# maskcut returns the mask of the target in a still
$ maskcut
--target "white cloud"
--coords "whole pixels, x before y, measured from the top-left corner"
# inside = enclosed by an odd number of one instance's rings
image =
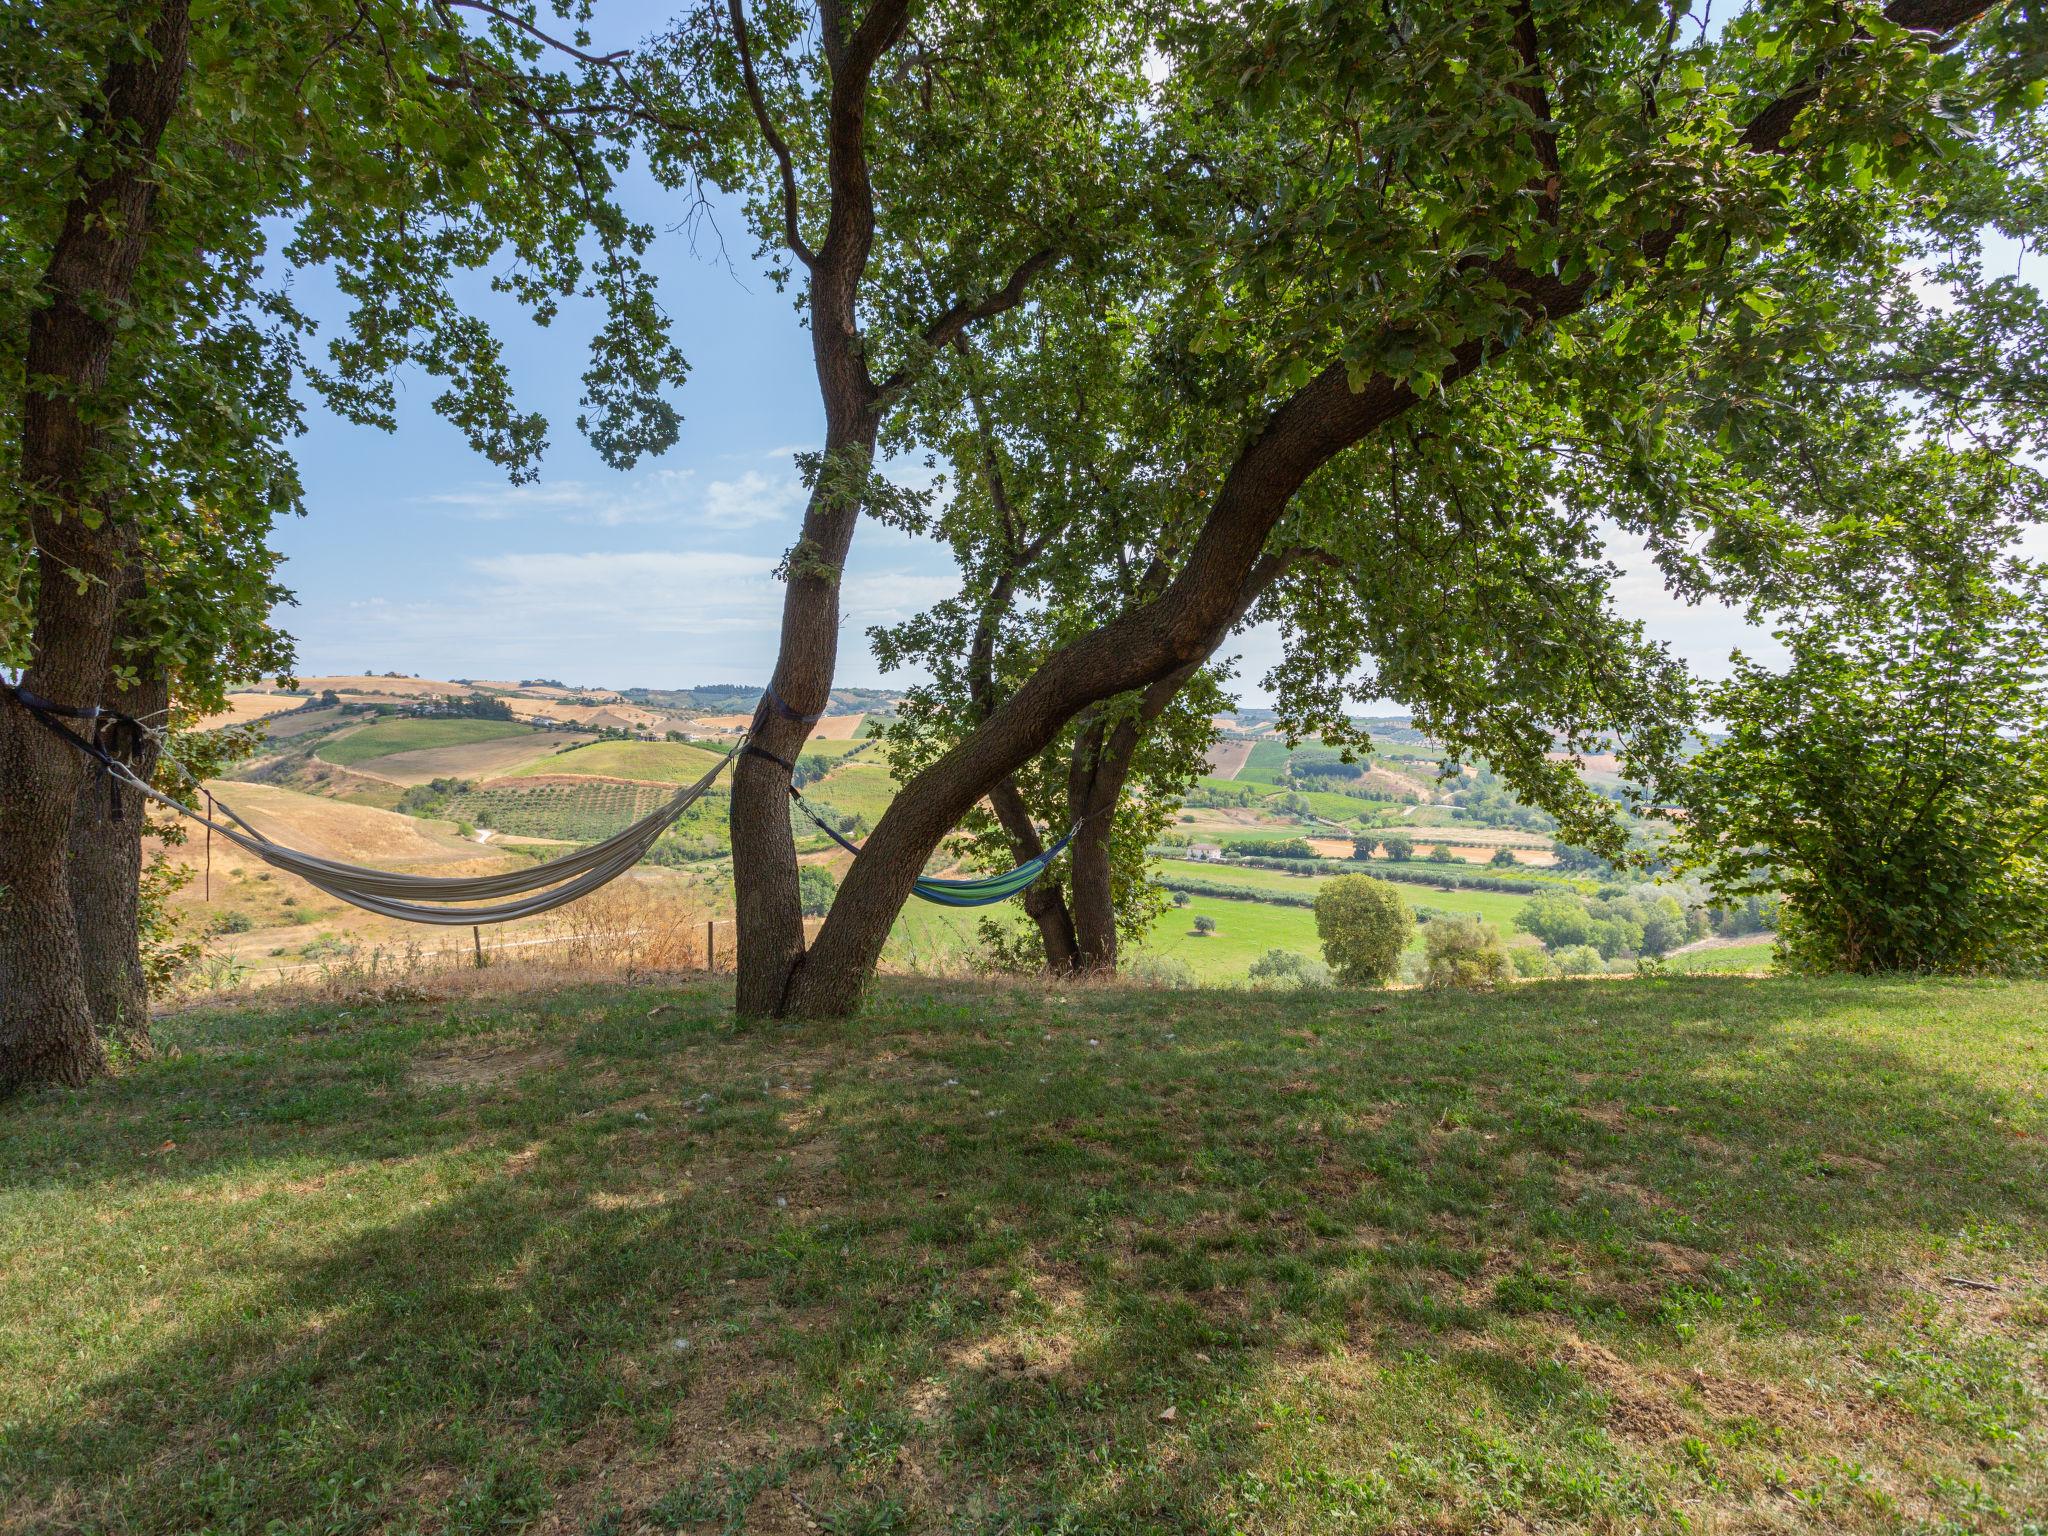
[[[803,506],[806,491],[799,480],[789,475],[771,477],[749,469],[736,480],[713,481],[707,486],[700,520],[712,527],[726,529],[746,528],[764,522],[793,519]]]
[[[531,518],[574,524],[616,527],[693,523],[720,530],[740,530],[771,522],[794,523],[806,499],[804,487],[794,473],[766,474],[750,468],[736,478],[713,480],[699,489],[692,469],[657,469],[603,483],[569,480],[514,486],[482,483],[419,498],[420,503],[467,521],[502,522]]]
[[[510,624],[529,633],[586,638],[614,634],[624,644],[641,634],[706,635],[771,624],[782,595],[773,557],[740,553],[648,551],[512,554],[476,558],[468,564],[488,585],[475,596],[493,628]]]

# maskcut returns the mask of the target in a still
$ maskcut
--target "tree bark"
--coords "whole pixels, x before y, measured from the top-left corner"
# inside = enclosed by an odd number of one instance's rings
[[[132,1052],[148,1052],[150,1042],[147,988],[139,945],[138,906],[147,803],[139,791],[124,784],[89,783],[76,801],[70,834],[69,881],[86,993],[102,1042],[117,1041]],[[155,667],[145,668],[135,687],[121,691],[110,654],[98,700],[104,709],[118,711],[161,727],[169,704],[169,680]],[[130,765],[146,782],[156,769],[156,737],[145,737]],[[117,599],[123,608],[142,597],[142,574],[132,568]],[[118,612],[114,625],[118,641],[126,625]]]
[[[186,0],[163,0],[140,51],[124,49],[107,63],[103,108],[80,136],[85,178],[64,219],[40,285],[46,301],[29,318],[20,450],[22,487],[39,569],[29,662],[20,686],[55,703],[82,707],[98,700],[104,680],[120,564],[102,475],[109,440],[92,413],[107,379],[119,326],[150,233],[157,149],[177,106],[187,59],[189,16]],[[79,1086],[107,1069],[86,984],[66,867],[72,817],[88,761],[17,706],[0,707],[0,1004],[0,1092],[43,1081]]]

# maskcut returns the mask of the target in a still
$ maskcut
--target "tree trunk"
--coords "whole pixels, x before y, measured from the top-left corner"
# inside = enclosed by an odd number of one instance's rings
[[[1029,888],[1022,898],[1026,912],[1038,929],[1050,974],[1073,974],[1079,967],[1080,953],[1073,919],[1059,885],[1042,881]],[[1045,847],[1015,780],[1007,778],[990,791],[989,799],[1021,865],[1042,854]]]
[[[804,930],[789,809],[790,770],[809,736],[814,718],[827,708],[836,663],[839,579],[860,514],[860,500],[833,493],[836,478],[828,469],[811,496],[800,541],[790,557],[778,659],[769,690],[752,722],[752,744],[775,759],[743,753],[735,764],[730,816],[738,939],[736,1006],[741,1016],[771,1017],[781,1012],[786,985],[804,954]],[[872,454],[879,423],[863,404],[856,405],[850,427],[827,435],[827,463],[836,464],[857,453],[864,465]]]
[[[1118,960],[1118,939],[1113,893],[1111,852],[1115,808],[1121,800],[1141,733],[1130,721],[1105,730],[1100,720],[1081,732],[1069,769],[1069,810],[1080,826],[1070,847],[1073,912],[1080,970],[1098,974],[1114,973]]]
[[[69,885],[80,946],[85,989],[102,1041],[120,1041],[128,1050],[146,1053],[150,1046],[147,990],[139,945],[138,904],[147,802],[138,790],[118,784],[111,786],[119,816],[110,815],[109,786],[91,782],[76,800],[70,835]],[[117,710],[161,727],[169,702],[168,678],[154,668],[147,669],[137,685],[123,693],[117,686],[110,657],[100,697],[103,708]],[[138,776],[148,781],[156,765],[155,737],[145,738],[132,764]],[[134,590],[142,586],[137,573],[127,585]],[[141,591],[132,590],[123,596],[132,601]]]
[[[103,686],[120,564],[104,477],[108,438],[95,416],[151,225],[156,151],[177,105],[186,64],[189,18],[186,0],[165,0],[149,28],[143,50],[118,52],[105,70],[105,105],[81,135],[80,161],[88,173],[57,237],[41,285],[45,300],[28,321],[19,467],[38,573],[25,691],[60,704],[81,707],[97,701]],[[18,706],[0,708],[0,989],[0,1092],[43,1081],[78,1085],[105,1071],[82,961],[66,866],[72,817],[88,761]]]

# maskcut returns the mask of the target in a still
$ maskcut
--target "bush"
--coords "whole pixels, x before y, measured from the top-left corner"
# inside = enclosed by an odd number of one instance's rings
[[[1538,945],[1522,945],[1509,949],[1509,957],[1516,975],[1525,979],[1538,979],[1558,975],[1558,967],[1548,952]]]
[[[1438,863],[1454,863],[1459,861],[1450,846],[1446,843],[1439,842],[1432,847],[1428,857],[1431,862]]]
[[[1313,858],[1315,853],[1305,839],[1249,838],[1229,843],[1225,849],[1226,854],[1243,857]]]
[[[250,932],[255,926],[252,918],[244,911],[224,911],[215,915],[208,925],[209,932],[216,935],[226,935]]]
[[[1559,973],[1568,976],[1595,975],[1605,973],[1606,964],[1599,952],[1589,944],[1579,944],[1558,949],[1553,955],[1552,959]]]
[[[1171,896],[1172,904],[1176,909],[1186,907],[1189,903],[1190,897],[1188,892],[1184,890],[1174,889]]]
[[[1881,570],[1867,588],[1836,604],[1803,604],[1777,633],[1791,659],[1781,674],[1738,658],[1735,676],[1709,694],[1709,712],[1727,721],[1728,734],[1688,763],[1679,778],[1681,846],[1723,909],[1775,891],[1783,896],[1779,959],[1793,971],[2014,973],[2048,971],[2048,863],[2041,842],[2042,812],[2048,804],[2048,717],[2048,574],[2013,557],[2009,527],[1995,530],[2002,548],[1958,531],[1959,510],[2011,495],[2006,462],[1929,444],[1906,467],[1889,501],[1859,515],[1896,520],[1923,541],[1910,562]]]
[[[1512,849],[1504,846],[1496,849],[1490,860],[1491,866],[1504,868],[1517,868],[1519,863]]]
[[[1328,966],[1310,957],[1291,951],[1275,948],[1268,951],[1251,964],[1249,978],[1255,986],[1276,989],[1306,989],[1327,986],[1332,978]]]
[[[1193,932],[1199,936],[1206,936],[1216,930],[1217,925],[1214,918],[1205,914],[1199,914],[1193,918]]]
[[[804,916],[823,916],[829,911],[836,893],[836,878],[828,868],[816,865],[801,865],[798,871],[798,879],[801,909]]]
[[[1470,917],[1430,923],[1425,930],[1425,962],[1424,985],[1433,989],[1459,988],[1491,989],[1507,981],[1513,968],[1503,939],[1498,929]]]
[[[1362,875],[1345,875],[1332,880],[1315,899],[1316,924],[1325,959],[1334,973],[1349,985],[1381,986],[1393,977],[1413,931],[1413,917],[1400,891],[1391,883]]]
[[[1172,957],[1142,952],[1121,966],[1122,979],[1139,985],[1171,989],[1185,989],[1194,987],[1196,982],[1192,969],[1183,962]]]

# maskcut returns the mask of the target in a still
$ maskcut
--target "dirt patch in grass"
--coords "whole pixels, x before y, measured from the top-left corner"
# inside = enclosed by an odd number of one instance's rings
[[[553,1068],[563,1064],[562,1052],[551,1046],[514,1046],[501,1044],[425,1057],[416,1061],[407,1078],[412,1086],[423,1089],[451,1087],[481,1088],[511,1083],[528,1072]]]

